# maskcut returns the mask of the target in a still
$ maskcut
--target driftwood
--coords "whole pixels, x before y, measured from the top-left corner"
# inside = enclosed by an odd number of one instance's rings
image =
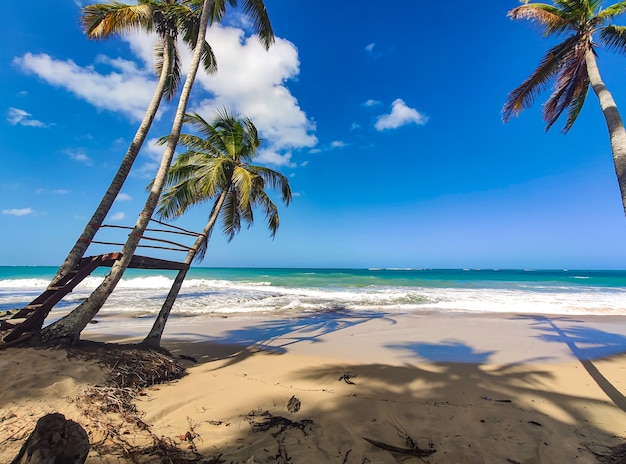
[[[391,445],[371,439],[364,437],[363,438],[371,444],[382,449],[395,453],[419,457],[426,457],[431,455],[437,451],[434,449],[422,449],[418,447],[402,448]]]
[[[61,413],[54,413],[43,416],[38,420],[35,428],[28,438],[11,464],[46,464],[53,463],[76,464],[83,464],[89,452],[90,444],[88,436],[84,429],[77,423],[67,419]]]

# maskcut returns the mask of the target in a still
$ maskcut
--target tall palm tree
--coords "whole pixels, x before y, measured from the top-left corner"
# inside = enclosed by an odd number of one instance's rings
[[[168,220],[183,215],[190,207],[210,201],[214,201],[207,224],[186,256],[185,263],[190,265],[193,260],[201,261],[205,254],[208,240],[216,222],[221,217],[223,231],[229,241],[240,231],[242,221],[251,226],[254,220],[253,210],[258,207],[264,213],[271,236],[275,237],[279,224],[278,208],[264,190],[269,187],[279,190],[282,201],[288,206],[292,196],[288,179],[280,173],[265,167],[250,164],[258,154],[258,149],[261,143],[255,125],[247,118],[239,119],[223,109],[218,111],[212,123],[208,123],[199,114],[188,114],[184,120],[202,136],[183,134],[179,142],[189,150],[178,157],[168,173],[167,187],[160,201],[160,207],[157,213],[161,219]],[[158,347],[167,320],[187,273],[185,268],[179,272],[150,332],[142,344],[151,347]]]
[[[111,183],[74,246],[59,269],[51,284],[52,287],[65,275],[76,266],[85,253],[96,233],[103,222],[120,191],[143,144],[163,98],[172,100],[179,86],[181,79],[180,60],[177,44],[177,38],[182,32],[182,40],[193,49],[197,44],[200,16],[198,9],[188,2],[175,0],[141,0],[136,4],[129,5],[114,1],[82,7],[81,21],[88,38],[101,39],[135,30],[143,30],[147,32],[156,32],[158,39],[155,46],[156,61],[155,66],[159,78],[151,101],[131,143]],[[202,57],[204,69],[211,74],[216,71],[215,57],[208,43],[204,41],[202,48]]]
[[[605,86],[600,76],[596,60],[596,49],[600,46],[622,53],[626,53],[626,27],[611,24],[613,18],[626,12],[626,0],[602,9],[602,0],[554,0],[552,5],[540,3],[530,3],[526,0],[523,5],[508,12],[508,16],[515,20],[529,20],[534,22],[545,36],[566,36],[564,40],[549,50],[533,74],[509,94],[502,111],[504,123],[532,105],[536,97],[549,83],[554,82],[553,92],[542,108],[547,131],[565,111],[568,118],[562,132],[567,133],[576,120],[584,104],[590,85],[598,98],[609,132],[615,170],[621,193],[623,206],[626,214],[626,133],[624,125],[612,96]]]
[[[96,315],[116,286],[130,262],[142,236],[157,206],[180,136],[190,94],[202,57],[202,47],[197,44],[204,44],[208,23],[223,19],[227,1],[234,7],[238,0],[188,0],[190,4],[203,7],[199,26],[196,44],[187,76],[181,93],[172,127],[158,171],[145,204],[122,250],[122,258],[113,265],[111,271],[89,297],[69,314],[44,329],[41,334],[43,340],[64,339],[71,342],[79,339],[81,332],[89,322]],[[267,49],[273,42],[274,36],[266,9],[262,0],[244,0],[244,10],[251,18],[260,40]]]

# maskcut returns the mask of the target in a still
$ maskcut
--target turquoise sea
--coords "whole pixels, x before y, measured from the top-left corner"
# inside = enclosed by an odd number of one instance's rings
[[[539,270],[409,269],[255,269],[233,268],[191,268],[174,310],[174,315],[216,314],[214,315],[257,313],[286,315],[338,310],[357,312],[362,311],[406,312],[413,313],[438,311],[449,312],[508,312],[530,314],[605,315],[626,315],[626,271]],[[128,271],[103,310],[141,316],[157,313],[175,275],[169,271],[132,270]],[[44,289],[56,271],[55,267],[0,266],[0,310],[21,307],[27,304]],[[74,308],[99,284],[108,269],[100,269],[84,281],[55,308],[54,313],[60,315]]]

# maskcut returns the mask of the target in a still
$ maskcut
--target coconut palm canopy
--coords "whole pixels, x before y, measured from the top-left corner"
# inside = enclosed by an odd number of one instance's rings
[[[567,35],[560,43],[549,50],[534,73],[524,82],[510,93],[503,109],[503,118],[505,122],[532,104],[537,93],[554,80],[555,86],[552,94],[544,105],[543,115],[549,129],[566,109],[567,119],[563,132],[567,133],[581,113],[590,85],[598,98],[608,129],[615,171],[621,196],[623,210],[626,215],[626,130],[612,95],[603,82],[598,68],[596,56],[597,43],[621,53],[626,52],[626,27],[613,25],[612,20],[626,11],[626,2],[620,2],[603,9],[600,0],[555,0],[553,5],[538,3],[527,3],[510,11],[509,16],[513,19],[524,19],[533,21],[544,35]]]
[[[185,122],[198,134],[181,134],[180,144],[186,151],[179,155],[168,174],[167,187],[162,195],[157,213],[162,219],[169,220],[182,215],[191,207],[210,202],[215,202],[223,194],[223,203],[217,212],[221,219],[223,233],[230,241],[240,231],[242,223],[253,225],[255,209],[259,209],[265,215],[271,236],[275,236],[279,225],[278,209],[265,189],[276,189],[285,205],[289,205],[292,195],[288,180],[283,174],[264,166],[251,164],[258,155],[261,144],[256,127],[249,118],[240,118],[221,108],[210,123],[196,113],[186,115]],[[213,205],[211,215],[216,211]],[[165,144],[166,138],[160,141]]]
[[[177,39],[179,36],[191,49],[195,47],[199,25],[200,13],[200,7],[195,2],[172,0],[139,0],[137,4],[127,4],[115,1],[104,3],[85,5],[81,19],[86,35],[94,39],[101,39],[131,31],[138,31],[155,32],[159,38],[155,43],[155,69],[157,76],[161,74],[164,63],[163,59],[166,47],[171,59],[167,74],[168,78],[165,93],[168,100],[172,100],[180,84],[181,78],[181,65]],[[203,67],[209,72],[215,72],[217,68],[213,52],[209,44],[205,41],[203,53]]]
[[[614,18],[626,12],[626,2],[619,2],[605,8],[602,0],[556,0],[553,5],[538,3],[527,3],[512,10],[507,14],[511,19],[532,21],[535,27],[545,36],[556,36],[563,40],[548,51],[533,74],[518,87],[510,93],[503,110],[503,118],[505,122],[533,104],[538,94],[554,83],[554,90],[543,107],[543,114],[547,131],[565,111],[567,119],[562,132],[568,132],[576,120],[585,102],[590,84],[586,61],[586,52],[590,50],[596,53],[597,47],[604,47],[622,54],[626,52],[626,27],[613,24]]]

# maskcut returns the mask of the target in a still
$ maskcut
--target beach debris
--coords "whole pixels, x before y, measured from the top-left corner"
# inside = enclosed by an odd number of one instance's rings
[[[528,421],[528,423],[536,426],[542,427],[542,424],[538,422],[531,420],[532,421]]]
[[[195,357],[187,355],[182,354],[178,356],[181,358],[181,359],[190,361],[196,363],[198,363],[197,359]]]
[[[252,411],[244,418],[249,422],[253,432],[262,432],[267,431],[280,426],[280,430],[276,433],[271,434],[275,437],[288,429],[296,428],[300,430],[306,434],[306,428],[314,424],[312,420],[305,419],[301,421],[292,421],[281,416],[274,416],[269,411],[265,411],[255,410],[257,411]]]
[[[435,453],[436,449],[432,448],[428,449],[424,449],[420,448],[416,445],[413,447],[407,448],[403,448],[388,444],[375,440],[365,437],[361,437],[365,440],[371,444],[377,447],[393,453],[402,454],[410,456],[423,457],[427,457]]]
[[[399,436],[404,439],[406,448],[402,448],[365,437],[361,437],[371,444],[382,449],[395,453],[404,455],[420,457],[420,458],[429,456],[436,452],[433,441],[425,437],[424,440],[428,440],[427,447],[420,447],[416,441],[399,425],[392,423],[389,424],[396,430]]]
[[[68,356],[78,356],[89,359],[93,359],[111,367],[106,383],[115,387],[139,389],[151,387],[157,384],[180,379],[187,374],[185,368],[175,359],[167,353],[141,348],[134,345],[123,345],[107,344],[85,341],[80,341],[75,347],[68,349]]]
[[[72,464],[83,464],[86,460],[90,447],[88,435],[81,425],[71,420],[66,419],[64,415],[59,413],[51,413],[40,418],[37,422],[35,428],[21,448],[18,454],[11,463],[14,464],[28,463],[33,464],[44,464],[54,462]]]
[[[586,449],[592,453],[601,464],[621,464],[626,462],[626,443],[622,443],[615,446],[608,447],[598,443],[585,443],[584,445]]]
[[[345,371],[339,378],[338,381],[344,380],[346,384],[355,385],[355,383],[351,379],[356,377],[357,375],[358,374],[349,371]]]
[[[287,404],[287,410],[291,413],[295,413],[299,411],[301,407],[301,402],[295,395],[290,398],[290,399]]]
[[[493,401],[502,403],[512,403],[513,401],[509,399],[495,399],[497,400],[493,400]],[[488,401],[492,401],[492,400],[493,399],[487,396],[481,396],[481,399]]]
[[[201,442],[202,440],[199,434],[195,431],[195,427],[193,422],[191,418],[187,417],[188,425],[189,429],[185,434],[181,434],[179,438],[182,441],[189,442],[189,449],[196,453],[198,452],[197,447],[194,441],[197,437]]]

